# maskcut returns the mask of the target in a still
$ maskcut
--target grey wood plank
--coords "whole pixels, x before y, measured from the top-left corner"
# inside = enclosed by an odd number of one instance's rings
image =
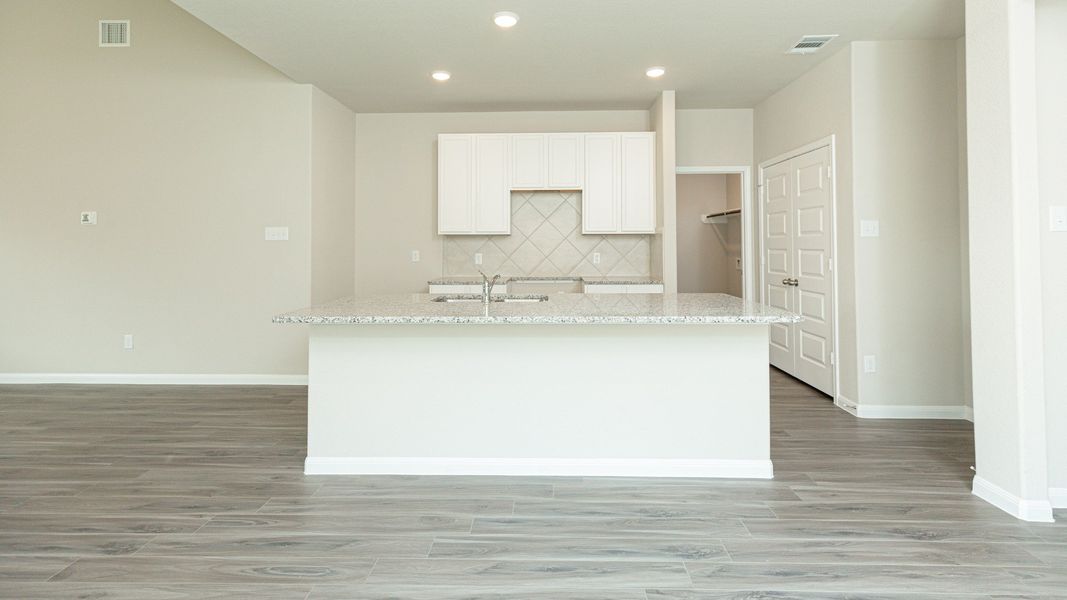
[[[645,590],[641,589],[621,589],[617,588],[608,590],[559,589],[537,590],[517,586],[505,587],[473,587],[466,585],[449,586],[371,585],[366,584],[357,586],[314,585],[307,600],[564,600],[646,600]]]
[[[580,501],[552,499],[522,499],[515,501],[514,516],[520,517],[529,516],[617,517],[682,518],[717,519],[730,518],[774,518],[775,514],[763,502],[745,502],[689,503],[625,501]]]
[[[372,559],[351,559],[343,557],[321,558],[212,558],[122,556],[124,557],[81,558],[52,577],[51,581],[174,584],[179,583],[310,583],[314,582],[359,583],[366,579],[376,561]]]
[[[779,540],[723,540],[726,548],[733,560],[739,562],[834,564],[844,563],[853,564],[864,563],[910,565],[965,565],[1032,566],[1043,564],[1035,556],[1016,544],[1006,543],[917,541],[823,540]]]
[[[545,588],[632,588],[644,586],[662,586],[667,587],[692,584],[683,563],[622,561],[515,561],[428,559],[380,559],[367,579],[371,584],[436,586],[443,585],[464,586],[503,585],[518,588],[537,586]]]
[[[262,557],[294,556],[307,557],[326,557],[335,556],[358,557],[427,557],[434,538],[412,536],[394,537],[342,534],[313,534],[301,533],[274,535],[243,535],[199,533],[190,535],[180,534],[168,534],[156,536],[137,552],[138,556]]]
[[[70,534],[93,533],[192,533],[208,523],[208,518],[186,517],[158,517],[149,515],[135,516],[108,516],[73,514],[0,514],[0,533],[51,533]]]
[[[149,542],[156,534],[50,534],[20,533],[16,534],[0,533],[0,562],[13,555],[64,556],[102,556],[132,554]]]
[[[421,513],[453,513],[469,515],[512,515],[514,508],[515,500],[503,498],[478,499],[474,498],[414,497],[385,498],[377,497],[278,497],[272,498],[256,511],[260,514],[350,514],[359,512],[380,513],[414,512]]]
[[[576,537],[598,537],[628,535],[669,535],[681,537],[726,538],[731,537],[751,537],[740,519],[706,519],[684,518],[676,519],[636,518],[517,517],[477,517],[470,532],[476,534],[519,535],[546,535]]]
[[[832,539],[845,539],[940,541],[1022,542],[1029,541],[1038,541],[1039,537],[1033,530],[1019,523],[995,523],[973,522],[887,521],[782,519],[744,519],[743,523],[755,539],[804,539],[809,540]]]
[[[1057,594],[1067,588],[1067,572],[1061,569],[1047,568],[1002,568],[946,566],[882,565],[821,565],[786,563],[761,564],[741,563],[707,563],[687,562],[686,566],[693,581],[693,587],[726,590],[752,589],[753,582],[759,582],[762,588],[786,591],[834,592],[903,592],[917,594],[980,592],[991,594]]]
[[[429,554],[430,558],[448,558],[514,560],[582,560],[586,559],[660,561],[709,560],[730,560],[730,556],[721,542],[717,540],[693,539],[661,536],[595,538],[520,536],[473,536],[439,537],[435,539]]]
[[[847,502],[767,502],[769,506],[780,519],[878,520],[923,521],[965,521],[979,519],[995,523],[1014,523],[1016,520],[998,509],[978,499],[962,502],[951,502],[925,503],[913,499],[906,503],[871,503],[859,504]]]
[[[187,584],[165,585],[118,583],[69,583],[65,582],[21,583],[5,583],[0,589],[0,598],[7,600],[219,600],[305,600],[312,589],[311,585],[265,584]]]
[[[236,498],[217,496],[204,497],[196,496],[80,496],[78,497],[39,497],[27,499],[9,512],[16,513],[95,513],[150,514],[170,516],[212,514],[238,512],[246,513],[255,512],[267,503],[268,497],[250,498]]]
[[[73,559],[69,557],[54,556],[16,555],[0,557],[0,589],[6,588],[11,581],[45,581],[71,564]]]
[[[206,534],[231,533],[259,533],[278,532],[373,534],[405,534],[420,535],[470,532],[472,518],[464,515],[403,513],[397,514],[367,514],[333,515],[306,514],[286,515],[235,514],[212,517],[204,526],[202,532]]]
[[[674,590],[661,589],[646,590],[647,600],[990,600],[990,596],[979,594],[932,594],[928,592],[916,593],[887,593],[843,592],[839,593],[825,592],[796,592],[768,590],[717,591],[713,590],[678,589]]]

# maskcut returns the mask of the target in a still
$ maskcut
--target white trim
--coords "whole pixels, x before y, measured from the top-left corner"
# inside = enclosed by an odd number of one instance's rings
[[[1021,520],[1033,522],[1053,522],[1052,505],[1048,500],[1025,500],[976,475],[973,480],[972,494]]]
[[[675,175],[700,174],[740,174],[742,178],[741,184],[742,196],[741,202],[742,236],[743,299],[752,299],[756,298],[755,289],[755,269],[751,243],[747,238],[752,235],[753,226],[752,219],[754,206],[752,196],[753,183],[751,166],[676,166]]]
[[[1053,487],[1049,489],[1050,503],[1052,507],[1058,509],[1067,508],[1067,488],[1059,487]]]
[[[0,373],[0,384],[120,384],[155,385],[307,385],[307,375],[237,374],[153,374],[131,373]]]
[[[833,391],[830,395],[835,397],[835,404],[848,411],[855,413],[844,405],[838,402],[838,398],[848,400],[838,394],[840,387],[840,337],[839,314],[840,314],[838,232],[838,209],[836,147],[836,134],[830,135],[764,161],[758,164],[756,185],[760,191],[756,199],[757,232],[759,267],[760,277],[763,277],[764,253],[763,208],[762,184],[764,170],[774,165],[825,147],[830,149],[830,182],[831,242],[832,288],[833,306],[831,322],[833,343],[832,351],[837,358],[832,362],[833,378]],[[764,303],[765,286],[761,282],[758,297],[760,303]],[[851,402],[852,407],[856,406],[856,402]]]
[[[340,474],[349,475],[485,475],[508,476],[576,476],[737,478],[773,479],[773,466],[771,460],[660,459],[572,459],[550,458],[450,458],[428,457],[306,457],[304,473],[310,475]]]
[[[941,406],[911,405],[871,405],[859,404],[854,406],[853,414],[861,418],[874,419],[940,419],[963,420],[967,418],[966,406],[945,405]]]
[[[835,399],[834,404],[843,410],[855,416],[858,416],[857,403],[841,394],[838,394]]]
[[[973,423],[974,421],[974,416],[973,407],[969,406],[963,406],[964,412],[962,418]]]

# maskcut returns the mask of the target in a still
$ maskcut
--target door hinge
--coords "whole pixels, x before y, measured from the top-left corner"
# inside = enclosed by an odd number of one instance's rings
[[[835,353],[831,351],[829,355],[830,365],[834,365],[835,363]]]
[[[828,270],[832,272],[834,269],[833,259],[832,258],[828,258],[827,260],[827,264]]]
[[[833,169],[832,165],[831,165],[827,167],[827,178],[832,180],[833,176]]]

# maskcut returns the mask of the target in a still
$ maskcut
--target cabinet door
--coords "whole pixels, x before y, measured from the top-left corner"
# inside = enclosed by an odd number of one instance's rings
[[[508,178],[508,137],[504,135],[476,135],[474,141],[474,232],[480,234],[510,234],[510,192]]]
[[[460,234],[471,233],[474,225],[473,210],[473,135],[448,135],[438,136],[438,234]]]
[[[546,136],[542,134],[516,134],[511,136],[511,187],[521,189],[540,189],[545,187],[546,181]]]
[[[579,189],[582,185],[582,136],[578,134],[551,134],[547,136],[548,158],[547,188],[552,189]]]
[[[656,224],[655,176],[655,146],[653,133],[624,133],[620,135],[621,161],[621,231],[625,233],[654,233]]]
[[[619,134],[587,134],[585,137],[584,168],[584,186],[582,196],[582,233],[617,233],[619,222],[618,216],[619,194]]]

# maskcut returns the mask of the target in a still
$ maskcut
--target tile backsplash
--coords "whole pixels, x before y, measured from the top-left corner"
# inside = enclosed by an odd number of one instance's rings
[[[443,275],[448,276],[476,276],[479,269],[490,274],[498,273],[509,276],[648,276],[650,272],[650,235],[582,235],[581,230],[581,192],[536,191],[532,192],[511,192],[512,234],[503,236],[445,236]],[[475,265],[475,253],[482,253],[482,265]],[[600,264],[592,263],[595,252],[600,254]]]

